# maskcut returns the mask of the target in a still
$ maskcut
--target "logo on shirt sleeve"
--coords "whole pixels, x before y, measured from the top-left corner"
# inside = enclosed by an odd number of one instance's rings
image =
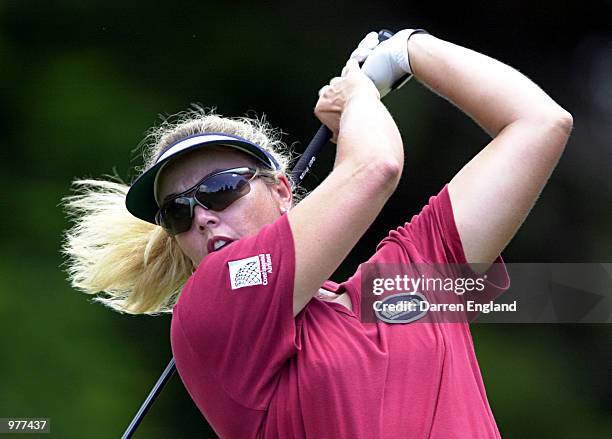
[[[268,274],[272,274],[272,266],[270,254],[260,254],[255,256],[228,262],[229,271],[231,286],[232,290],[244,287],[258,285],[268,285]]]

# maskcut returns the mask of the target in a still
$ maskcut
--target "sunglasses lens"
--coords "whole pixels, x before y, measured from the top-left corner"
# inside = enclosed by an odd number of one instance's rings
[[[208,208],[215,211],[222,211],[235,201],[249,193],[250,189],[249,180],[254,174],[242,174],[228,173],[226,174],[220,174],[213,176],[202,183],[196,192],[195,197],[199,202]]]
[[[231,172],[215,174],[203,180],[193,196],[197,202],[208,209],[215,211],[221,211],[237,200],[250,192],[250,181],[256,173],[250,171],[241,173]],[[163,204],[159,212],[157,219],[158,224],[165,228],[170,234],[174,235],[188,231],[191,227],[193,211],[192,206],[193,199],[189,196],[179,196]]]
[[[189,199],[185,197],[179,197],[165,204],[160,212],[161,226],[167,229],[170,233],[175,235],[186,231],[190,229],[192,220],[191,215],[191,208]]]

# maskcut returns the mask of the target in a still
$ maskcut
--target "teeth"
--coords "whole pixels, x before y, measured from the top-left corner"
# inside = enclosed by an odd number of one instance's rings
[[[226,241],[222,240],[219,240],[214,243],[214,250],[217,250],[226,244]]]

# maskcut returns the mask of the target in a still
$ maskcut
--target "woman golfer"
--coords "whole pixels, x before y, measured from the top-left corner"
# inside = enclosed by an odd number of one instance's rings
[[[333,133],[337,146],[335,165],[328,177],[298,204],[286,174],[287,158],[276,135],[261,124],[247,119],[230,119],[194,110],[161,125],[149,137],[145,169],[130,187],[107,181],[81,181],[85,192],[67,202],[77,221],[66,242],[73,284],[87,292],[107,292],[100,300],[115,309],[131,313],[154,313],[172,310],[171,341],[178,371],[189,393],[214,430],[221,438],[496,438],[500,436],[485,394],[467,323],[363,323],[360,316],[360,271],[341,285],[327,281],[375,219],[400,182],[404,146],[396,125],[380,100],[380,93],[408,73],[464,111],[494,138],[410,222],[398,217],[398,228],[383,239],[368,262],[484,264],[490,268],[486,288],[495,295],[507,287],[508,279],[499,255],[524,220],[562,154],[572,126],[572,117],[526,77],[498,61],[422,32],[404,30],[378,46],[367,36],[341,74],[321,89],[314,113]],[[362,71],[356,63],[365,59]]]

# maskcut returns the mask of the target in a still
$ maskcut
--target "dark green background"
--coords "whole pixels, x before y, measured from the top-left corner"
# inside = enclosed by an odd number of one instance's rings
[[[0,347],[0,416],[51,417],[52,436],[62,438],[96,438],[119,437],[170,357],[168,317],[132,317],[115,314],[69,288],[61,267],[60,242],[67,223],[58,203],[69,192],[72,178],[117,173],[128,181],[134,176],[131,166],[141,164],[134,150],[146,129],[158,120],[158,115],[174,113],[194,102],[216,107],[223,115],[266,114],[269,121],[287,132],[286,140],[301,150],[319,125],[312,113],[318,89],[338,72],[349,53],[367,31],[380,28],[424,27],[437,36],[491,55],[521,70],[574,115],[575,129],[565,154],[535,209],[503,255],[509,262],[611,262],[612,182],[612,59],[611,2],[558,2],[492,1],[443,3],[435,2],[338,2],[304,3],[92,1],[63,0],[54,2],[4,1],[0,3],[0,64],[1,182]],[[603,325],[475,325],[474,338],[491,405],[504,438],[612,438],[612,329]],[[379,218],[333,279],[342,280],[370,255],[389,229],[409,220],[487,141],[487,137],[462,113],[414,81],[385,101],[400,126],[406,147],[406,167],[402,184]],[[206,436],[212,434],[175,376],[135,437],[158,438]],[[331,166],[331,147],[306,183],[312,189]]]

